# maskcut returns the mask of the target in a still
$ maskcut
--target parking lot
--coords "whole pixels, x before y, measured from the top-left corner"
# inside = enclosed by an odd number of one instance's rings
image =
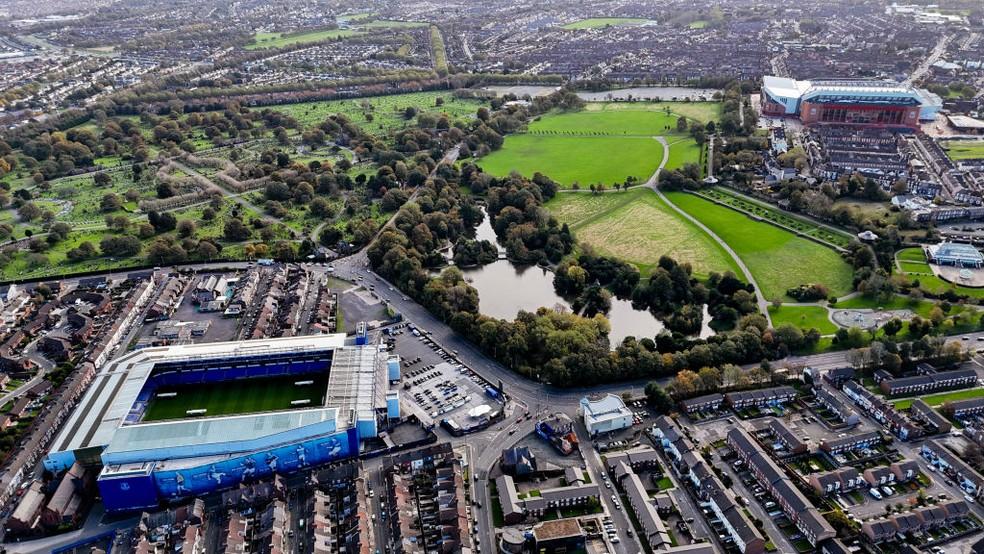
[[[458,360],[455,352],[448,352],[428,337],[425,330],[417,329],[411,322],[389,327],[388,343],[392,345],[392,352],[401,357],[402,387],[405,404],[426,424],[437,423],[446,418],[452,418],[462,427],[468,427],[488,414],[482,414],[478,417],[469,417],[469,411],[486,404],[490,412],[499,410],[502,406],[485,392],[489,384],[474,372],[467,368]]]

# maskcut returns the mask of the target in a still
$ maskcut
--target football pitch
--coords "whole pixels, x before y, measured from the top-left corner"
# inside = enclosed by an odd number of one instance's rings
[[[206,417],[303,408],[323,405],[328,377],[327,373],[314,376],[297,376],[270,378],[248,379],[205,385],[190,385],[174,387],[162,387],[156,391],[145,412],[142,422],[195,417]],[[291,401],[310,399],[310,403],[292,406]],[[208,410],[203,414],[189,415],[187,410]],[[308,385],[294,385],[296,381],[314,381]],[[160,393],[176,393],[176,396],[160,397]]]

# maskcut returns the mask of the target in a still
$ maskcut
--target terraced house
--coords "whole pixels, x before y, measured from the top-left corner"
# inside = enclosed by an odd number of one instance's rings
[[[949,421],[921,399],[916,399],[911,403],[909,411],[910,417],[933,429],[937,433],[946,433],[951,430],[952,425]]]
[[[882,443],[883,439],[880,432],[876,431],[872,431],[855,435],[850,435],[833,439],[820,441],[820,449],[831,455],[835,455],[850,451],[868,448]]]
[[[894,396],[923,394],[931,392],[970,387],[976,385],[978,379],[976,371],[972,369],[959,369],[950,371],[938,372],[922,375],[884,380],[878,385],[882,392],[888,396]]]
[[[727,442],[742,461],[746,463],[760,485],[770,493],[787,516],[814,547],[824,540],[835,538],[836,532],[820,513],[806,498],[786,475],[767,455],[747,432],[739,428],[732,428],[727,435]]]
[[[826,472],[811,474],[808,479],[811,485],[818,494],[823,495],[835,494],[845,492],[856,489],[862,485],[864,481],[857,470],[857,469],[847,466]]]
[[[727,393],[724,398],[727,405],[734,409],[741,409],[751,407],[763,407],[771,405],[780,405],[791,401],[795,399],[797,395],[796,391],[791,387],[785,386],[771,388]]]
[[[984,489],[984,477],[942,444],[934,440],[928,440],[922,444],[920,454],[934,466],[954,479],[964,491],[973,497],[979,497]]]

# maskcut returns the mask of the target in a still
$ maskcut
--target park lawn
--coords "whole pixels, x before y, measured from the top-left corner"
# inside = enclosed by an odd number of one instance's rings
[[[566,188],[571,188],[575,182],[584,190],[593,184],[603,184],[607,187],[623,183],[630,175],[643,183],[655,172],[662,158],[663,147],[656,139],[641,137],[614,137],[608,136],[590,137],[540,136],[528,134],[507,136],[503,146],[477,162],[488,173],[498,176],[506,176],[515,171],[529,178],[538,172],[551,178]]]
[[[949,140],[940,142],[949,157],[953,160],[980,159],[984,159],[984,140]]]
[[[669,170],[678,169],[689,163],[698,164],[701,169],[701,174],[703,175],[704,166],[701,162],[703,148],[699,145],[691,138],[687,137],[669,141],[669,155],[664,169]]]
[[[406,108],[414,108],[419,111],[435,115],[444,114],[452,121],[463,119],[474,119],[479,108],[487,103],[480,100],[457,98],[449,91],[430,91],[351,99],[309,102],[272,106],[270,109],[284,113],[296,119],[305,127],[320,124],[329,116],[335,114],[342,114],[365,131],[372,133],[386,133],[411,126],[413,122],[405,118]],[[440,106],[436,106],[439,97],[444,103]]]
[[[900,400],[894,402],[895,408],[901,410],[908,409],[915,398],[920,398],[929,405],[935,407],[940,406],[946,402],[971,399],[974,398],[984,397],[984,388],[973,388],[971,389],[965,389],[930,395],[913,397]]]
[[[855,238],[851,233],[832,227],[821,224],[813,220],[784,211],[771,204],[737,192],[721,186],[701,191],[701,194],[728,206],[764,219],[798,233],[818,239],[842,248],[848,247]]]
[[[286,377],[246,379],[205,386],[197,385],[162,387],[156,392],[176,392],[178,396],[161,398],[156,396],[151,399],[142,421],[153,421],[191,417],[208,417],[222,415],[251,413],[298,408],[291,405],[292,401],[309,399],[310,403],[303,406],[312,407],[323,404],[326,384],[323,377],[290,376]],[[208,412],[200,416],[187,416],[186,411],[205,408]],[[294,385],[298,380],[313,380],[311,385]]]
[[[774,327],[787,323],[804,330],[815,328],[823,335],[831,335],[837,332],[838,327],[828,319],[828,309],[820,306],[799,306],[785,305],[778,307],[770,305],[768,309]]]
[[[690,263],[696,275],[705,277],[712,272],[732,271],[737,275],[742,274],[731,256],[711,237],[668,207],[651,189],[638,187],[625,192],[594,194],[573,192],[558,194],[545,205],[560,222],[569,224],[581,243],[589,244],[602,254],[618,258],[636,266],[644,276],[650,274],[657,264],[660,256],[667,255],[681,263]]]
[[[833,250],[764,222],[757,222],[738,212],[718,205],[692,194],[680,192],[670,192],[666,195],[678,206],[702,222],[730,246],[744,261],[767,299],[786,298],[786,291],[801,284],[822,283],[835,295],[842,295],[852,290],[852,268]]]
[[[595,29],[613,26],[631,26],[642,25],[652,23],[652,20],[641,18],[615,17],[609,18],[590,18],[584,19],[564,25],[560,28],[567,30]]]
[[[606,112],[623,111],[634,112],[647,111],[664,112],[668,111],[675,116],[682,116],[705,123],[709,121],[716,121],[720,119],[722,106],[721,102],[707,101],[695,102],[673,101],[635,101],[631,102],[617,101],[610,102],[586,102],[584,111],[601,111]],[[672,123],[675,131],[675,117]]]
[[[319,42],[324,40],[356,36],[362,34],[358,31],[349,29],[328,29],[324,30],[297,33],[259,32],[254,35],[253,41],[244,48],[251,50],[269,48],[279,48],[295,44],[310,43]]]
[[[890,299],[871,298],[860,295],[848,299],[836,302],[835,309],[871,309],[894,310],[909,310],[918,315],[924,317],[928,317],[930,312],[935,305],[932,301],[926,300],[917,300],[907,296],[899,295],[895,295]],[[959,306],[954,306],[954,308],[959,308]]]
[[[676,133],[677,116],[660,110],[584,110],[571,112],[553,113],[537,118],[528,125],[528,134],[567,135],[594,136],[604,135],[611,136],[640,136],[649,137],[671,133]]]
[[[112,234],[106,231],[76,231],[69,234],[67,239],[56,244],[42,254],[48,262],[35,266],[31,265],[29,259],[31,252],[26,249],[18,250],[7,265],[3,267],[0,277],[4,281],[17,280],[38,277],[78,273],[139,265],[144,260],[138,255],[130,258],[114,259],[103,257],[94,258],[73,263],[67,260],[67,252],[86,240],[98,248],[103,237]]]

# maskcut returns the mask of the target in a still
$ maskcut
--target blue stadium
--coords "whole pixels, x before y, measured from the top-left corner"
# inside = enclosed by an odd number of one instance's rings
[[[242,342],[212,343],[153,348],[132,352],[105,365],[55,441],[44,463],[48,470],[61,471],[75,463],[102,468],[97,482],[107,512],[123,512],[157,507],[163,503],[210,492],[276,473],[285,473],[358,455],[361,440],[377,436],[377,413],[385,413],[385,391],[376,384],[385,379],[386,359],[375,345],[346,343],[345,335],[323,335]],[[262,391],[253,405],[234,394],[251,386]]]

